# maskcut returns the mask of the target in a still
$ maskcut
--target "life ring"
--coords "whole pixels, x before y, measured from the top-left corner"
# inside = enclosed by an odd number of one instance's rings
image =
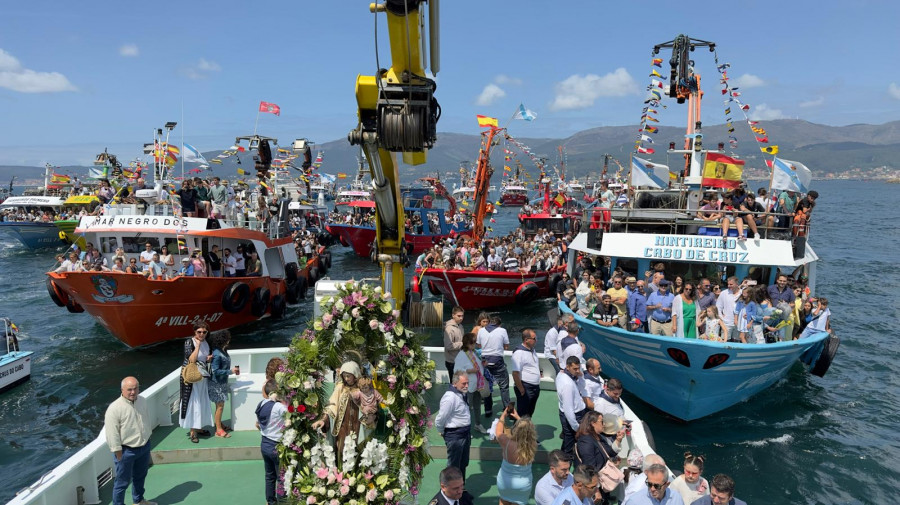
[[[811,374],[819,377],[823,377],[829,368],[835,356],[840,344],[840,338],[833,334],[825,341],[824,348],[810,371]]]
[[[283,319],[286,309],[286,305],[285,296],[280,294],[273,297],[271,301],[271,305],[270,314],[274,319]]]
[[[537,299],[540,294],[540,289],[536,283],[529,281],[523,283],[516,289],[515,296],[515,301],[517,305],[523,305],[528,304]]]
[[[436,285],[433,280],[429,280],[427,283],[428,288],[430,293],[435,296],[442,296],[442,294],[440,290],[436,287]]]
[[[262,317],[265,313],[270,301],[270,292],[268,288],[264,287],[255,289],[251,303],[251,314],[257,317]]]
[[[237,313],[244,309],[248,301],[250,292],[249,286],[242,282],[234,282],[223,292],[222,305],[227,312],[233,313]]]
[[[57,306],[62,307],[66,307],[68,303],[68,295],[58,287],[52,279],[48,277],[46,280],[46,285],[49,295],[51,299]]]
[[[548,286],[549,284],[549,292],[551,296],[556,294],[558,285],[562,278],[562,276],[558,273],[554,273],[549,276]]]
[[[286,302],[293,305],[298,303],[300,298],[299,287],[300,289],[300,284],[298,280],[293,281],[287,281],[286,284],[285,296]]]
[[[296,262],[290,262],[285,265],[285,278],[290,282],[294,282],[297,280],[299,268]]]
[[[60,231],[58,234],[59,238],[63,241],[67,241],[67,235],[65,231]]]
[[[604,231],[609,231],[611,218],[611,214],[609,208],[594,208],[591,213],[590,229],[601,229]]]
[[[84,312],[84,308],[74,300],[70,298],[68,298],[66,306],[67,310],[71,313],[80,313]]]

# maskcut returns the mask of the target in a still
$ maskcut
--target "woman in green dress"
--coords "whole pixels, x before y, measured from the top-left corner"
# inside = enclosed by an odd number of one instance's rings
[[[672,308],[672,329],[676,338],[697,338],[697,320],[696,305],[693,298],[694,290],[694,285],[690,282],[685,282],[681,294],[675,296]]]

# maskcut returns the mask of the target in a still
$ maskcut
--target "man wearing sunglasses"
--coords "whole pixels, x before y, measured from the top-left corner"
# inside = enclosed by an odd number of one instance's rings
[[[642,492],[637,492],[629,497],[624,501],[624,505],[684,505],[681,497],[679,493],[669,489],[668,472],[667,468],[663,465],[658,463],[649,466],[644,472],[645,477],[646,491]]]

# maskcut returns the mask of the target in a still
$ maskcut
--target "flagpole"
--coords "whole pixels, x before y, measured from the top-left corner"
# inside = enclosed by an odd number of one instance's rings
[[[181,107],[181,120],[182,124],[181,137],[181,172],[182,182],[184,179],[184,131],[185,127],[184,120],[184,105],[183,98],[182,96]]]
[[[258,107],[256,119],[254,129],[254,137],[257,133],[258,121],[260,113],[260,107]]]

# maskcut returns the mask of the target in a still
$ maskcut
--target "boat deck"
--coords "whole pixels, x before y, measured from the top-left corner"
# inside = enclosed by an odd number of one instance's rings
[[[264,503],[264,470],[259,451],[260,434],[254,430],[232,432],[231,438],[201,437],[199,444],[191,443],[184,430],[176,425],[160,426],[154,432],[151,441],[153,462],[145,484],[145,498],[163,504],[236,503]],[[472,439],[471,459],[467,472],[467,488],[480,502],[493,503],[497,500],[496,475],[500,467],[500,451],[497,443],[489,440],[488,436],[475,432]],[[538,431],[539,449],[536,461],[532,468],[535,483],[547,472],[546,458],[549,451],[560,447],[557,397],[554,391],[543,390],[533,419]],[[432,428],[428,435],[431,442],[430,452],[435,459],[425,468],[420,490],[419,503],[426,503],[439,489],[439,473],[446,465],[446,451],[436,430]],[[429,406],[435,411],[446,386],[438,385],[426,394]],[[112,504],[112,484],[101,487],[100,504]],[[223,424],[232,424],[228,416],[231,406],[225,405]],[[482,416],[482,425],[489,429],[491,420]],[[499,397],[495,390],[495,415],[498,411]],[[126,492],[126,503],[131,497],[131,487]]]

